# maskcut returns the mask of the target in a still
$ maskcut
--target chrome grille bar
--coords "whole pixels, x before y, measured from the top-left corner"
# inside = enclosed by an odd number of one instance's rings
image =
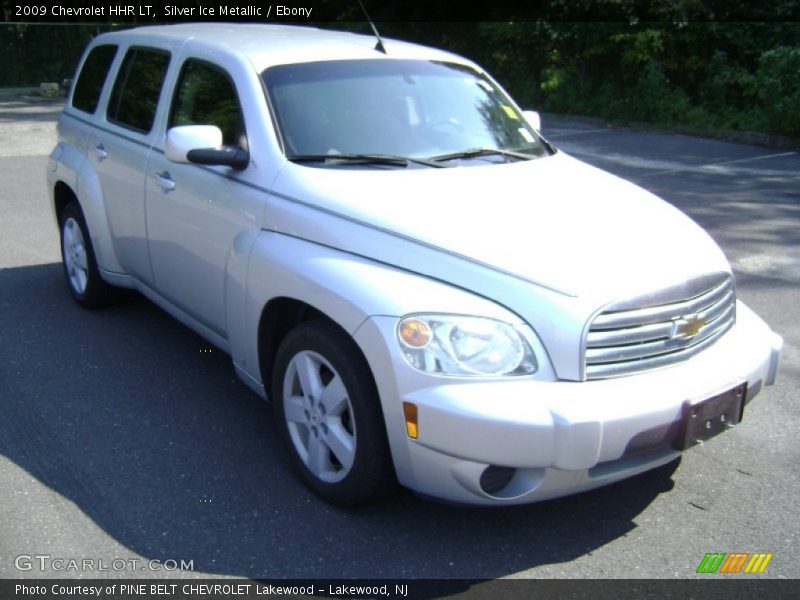
[[[714,304],[728,292],[733,290],[730,278],[726,283],[693,299],[678,303],[631,310],[603,313],[596,318],[592,325],[592,329],[615,329],[632,325],[640,325],[660,322],[672,318],[676,315],[695,313],[702,309]]]
[[[734,325],[735,319],[735,295],[731,278],[728,274],[718,274],[715,278],[704,277],[693,285],[684,286],[683,292],[694,291],[688,298],[677,297],[673,289],[663,294],[671,300],[667,303],[657,304],[658,295],[649,297],[645,305],[636,306],[634,301],[622,302],[623,310],[615,310],[614,306],[597,316],[590,326],[586,340],[584,356],[585,376],[590,379],[620,376],[669,365],[685,360],[712,344]],[[695,289],[699,283],[710,287]]]

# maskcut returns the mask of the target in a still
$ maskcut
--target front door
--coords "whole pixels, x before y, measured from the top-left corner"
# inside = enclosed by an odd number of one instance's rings
[[[148,160],[146,190],[148,241],[156,288],[159,293],[216,333],[226,338],[225,295],[228,263],[237,246],[251,244],[257,231],[265,193],[236,181],[247,176],[247,170],[239,172],[229,168],[173,163],[161,151],[154,148]],[[223,144],[247,147],[246,128],[234,82],[223,68],[204,60],[188,58],[183,65],[176,85],[167,127],[186,125],[215,125],[223,131]]]

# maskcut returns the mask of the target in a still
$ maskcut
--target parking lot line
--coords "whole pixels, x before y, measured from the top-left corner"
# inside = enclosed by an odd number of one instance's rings
[[[607,133],[613,130],[609,128],[604,128],[602,129],[595,129],[562,133],[558,134],[552,134],[546,135],[547,139],[553,139],[566,137],[571,136],[590,134],[597,133]]]
[[[794,151],[743,158],[709,163],[701,165],[687,166],[683,168],[657,171],[640,175],[637,178],[653,177],[651,176],[670,174],[691,171],[696,171],[714,167],[755,161],[797,155],[798,153]]]

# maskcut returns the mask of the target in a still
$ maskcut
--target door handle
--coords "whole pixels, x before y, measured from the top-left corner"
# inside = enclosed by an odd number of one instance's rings
[[[100,161],[104,159],[108,156],[108,152],[105,149],[103,143],[99,144],[94,147],[94,151]]]
[[[159,186],[166,191],[174,190],[176,186],[175,182],[171,178],[169,173],[165,171],[161,173],[153,173],[152,177]]]

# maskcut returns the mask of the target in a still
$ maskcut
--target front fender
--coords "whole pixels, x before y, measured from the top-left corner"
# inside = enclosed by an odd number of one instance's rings
[[[448,284],[388,265],[285,234],[262,230],[254,242],[248,266],[245,311],[245,326],[240,329],[242,339],[231,339],[232,353],[237,364],[259,380],[263,381],[259,371],[258,324],[269,300],[283,297],[302,301],[324,314],[352,335],[367,318],[378,315],[398,317],[415,312],[439,312],[486,316],[514,323],[522,323],[522,319],[496,303]]]

